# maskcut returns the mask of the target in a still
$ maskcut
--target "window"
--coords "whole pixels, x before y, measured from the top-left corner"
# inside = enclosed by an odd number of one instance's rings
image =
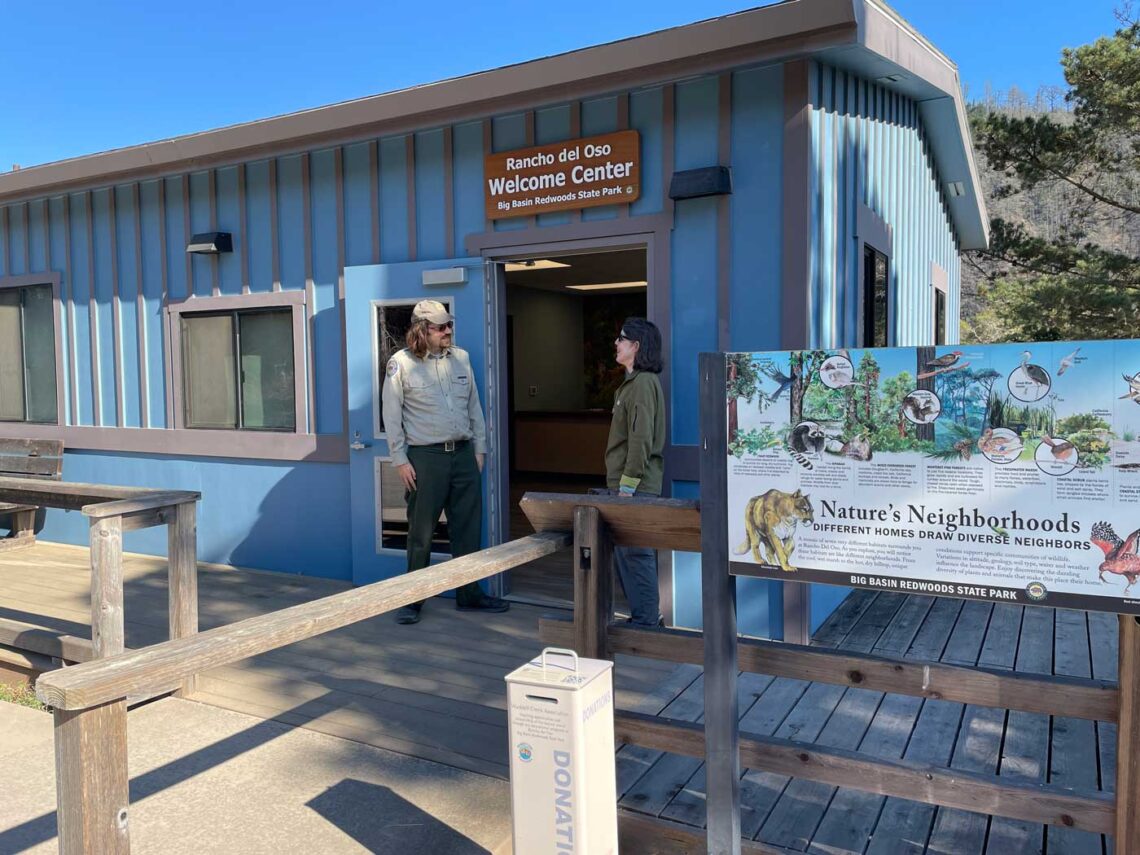
[[[865,243],[863,263],[863,316],[864,320],[863,339],[865,347],[886,347],[890,345],[889,326],[889,263],[886,255],[873,247]]]
[[[931,281],[933,293],[933,344],[938,345],[943,345],[948,343],[947,315],[949,282],[947,273],[940,265],[931,262]]]
[[[376,530],[376,552],[391,550],[405,551],[407,547],[407,500],[406,491],[399,474],[388,458],[377,458],[375,462],[377,503],[379,514]],[[448,554],[450,549],[447,528],[446,513],[442,513],[432,537],[432,554]]]
[[[859,205],[857,209],[856,233],[860,263],[859,274],[859,347],[887,347],[895,345],[895,337],[892,325],[894,321],[892,307],[891,282],[892,232],[890,226],[874,211],[865,205]]]
[[[373,375],[374,379],[373,397],[374,405],[374,436],[384,436],[385,431],[382,421],[381,389],[388,360],[397,352],[406,346],[406,334],[411,325],[411,316],[415,305],[419,302],[419,298],[403,300],[373,301],[375,315],[374,336],[374,351],[375,359]],[[453,313],[453,298],[433,295],[429,298],[442,303],[448,311]]]
[[[169,307],[174,394],[175,427],[186,429],[305,432],[304,292],[278,292],[237,297],[195,297]]]
[[[290,313],[288,308],[219,314],[183,315],[181,320],[184,376],[184,416],[186,428],[200,428],[295,431],[296,427],[295,377],[293,367],[293,345]]]
[[[0,421],[9,421],[57,424],[58,420],[56,331],[53,284],[33,284],[16,287],[6,286],[0,280]]]
[[[943,345],[947,343],[946,326],[946,293],[940,290],[935,290],[935,297],[934,319],[935,329],[935,337],[934,341],[935,345]]]

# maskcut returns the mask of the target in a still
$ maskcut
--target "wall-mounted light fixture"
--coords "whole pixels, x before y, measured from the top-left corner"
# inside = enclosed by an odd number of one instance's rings
[[[731,171],[725,166],[712,166],[673,173],[669,190],[669,197],[674,200],[697,198],[709,196],[732,194]]]
[[[207,232],[193,235],[186,249],[187,253],[215,255],[222,253],[228,253],[233,251],[232,237],[231,233],[221,232]]]

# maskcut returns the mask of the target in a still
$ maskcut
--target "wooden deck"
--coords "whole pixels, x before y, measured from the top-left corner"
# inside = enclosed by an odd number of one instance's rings
[[[504,674],[539,651],[537,620],[552,609],[517,605],[504,615],[459,614],[448,600],[432,600],[420,625],[404,627],[383,616],[207,674],[196,700],[497,777],[507,776]],[[1025,777],[1074,787],[1113,789],[1115,726],[893,695],[784,678],[742,674],[738,699],[742,730],[971,771]],[[855,651],[1039,673],[1116,680],[1116,616],[855,591],[817,633],[813,643]],[[851,853],[993,853],[1107,853],[1112,844],[1099,836],[952,810],[748,770],[741,779],[743,832],[776,852]],[[88,552],[82,548],[43,543],[0,559],[0,615],[84,636],[89,633]],[[627,746],[617,752],[621,807],[692,826],[704,825],[704,772],[698,760]],[[202,565],[200,571],[201,627],[206,629],[344,590],[346,583]],[[700,720],[703,704],[700,668],[619,656],[617,670],[618,706],[680,719]],[[127,553],[124,558],[128,647],[140,647],[163,640],[166,626],[166,561]]]
[[[504,675],[539,653],[538,619],[553,610],[516,604],[506,614],[484,615],[456,611],[452,600],[434,599],[427,604],[422,622],[412,626],[397,626],[390,616],[382,616],[205,674],[195,700],[500,778],[507,777],[507,742]],[[0,616],[90,638],[89,552],[84,548],[41,542],[27,549],[0,556]],[[200,629],[208,629],[345,590],[347,583],[275,573],[241,570],[202,564],[199,571]],[[127,647],[138,648],[166,640],[166,560],[126,553],[124,560]],[[617,700],[622,707],[656,712],[693,679],[686,669],[663,661],[618,659]]]
[[[738,699],[742,731],[983,773],[1017,776],[1085,789],[1114,789],[1115,725],[929,700],[782,678],[742,674]],[[1112,615],[859,591],[852,593],[816,634],[812,643],[854,651],[1037,673],[1115,680],[1117,671],[1117,618]],[[1111,851],[1111,842],[1091,833],[1002,819],[747,770],[741,781],[743,834],[780,850],[881,855],[925,852],[952,855],[1035,853],[1086,855]],[[704,824],[704,766],[697,760],[626,746],[617,753],[621,806],[698,827]],[[703,708],[699,675],[661,714],[676,719],[699,720]]]

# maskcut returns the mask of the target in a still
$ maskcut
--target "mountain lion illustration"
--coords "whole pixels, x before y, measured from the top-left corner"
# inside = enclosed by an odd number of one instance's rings
[[[814,522],[814,512],[808,497],[799,490],[791,494],[773,489],[749,500],[745,510],[746,540],[735,550],[735,554],[744,554],[751,549],[754,561],[760,563],[776,564],[786,572],[794,572],[798,569],[790,564],[789,560],[795,547],[794,537],[799,521]],[[761,549],[765,557],[761,559]]]

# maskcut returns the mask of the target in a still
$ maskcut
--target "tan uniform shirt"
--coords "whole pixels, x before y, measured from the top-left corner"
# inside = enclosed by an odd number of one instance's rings
[[[408,446],[431,445],[453,440],[472,440],[476,454],[486,454],[486,429],[469,357],[465,350],[453,346],[436,355],[428,354],[421,359],[405,348],[393,355],[387,365],[382,394],[383,418],[392,464],[398,466],[408,462],[406,450]]]

